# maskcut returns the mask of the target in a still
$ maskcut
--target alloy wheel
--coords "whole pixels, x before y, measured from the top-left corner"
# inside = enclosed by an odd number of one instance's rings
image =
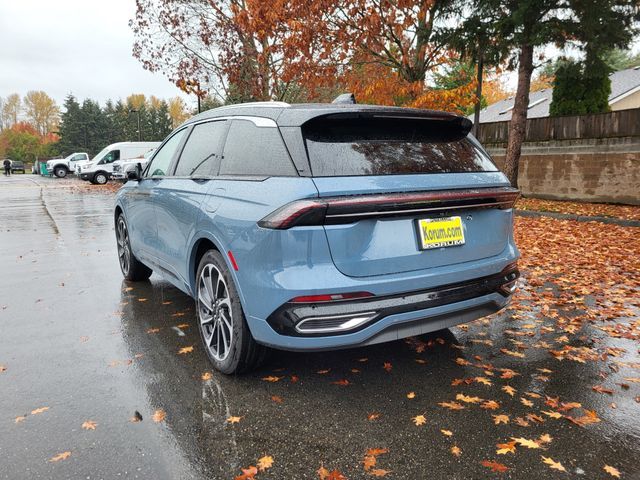
[[[128,233],[125,221],[122,217],[119,217],[116,230],[117,243],[117,247],[120,265],[123,273],[126,277],[129,271],[131,263],[131,254]]]
[[[198,314],[200,321],[200,326],[206,346],[214,360],[223,361],[229,356],[233,338],[233,318],[228,287],[220,270],[214,264],[208,263],[202,270],[198,283],[197,295],[198,303]]]

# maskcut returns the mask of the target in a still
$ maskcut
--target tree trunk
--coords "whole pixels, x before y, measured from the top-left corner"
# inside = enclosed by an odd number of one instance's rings
[[[519,56],[518,81],[517,89],[510,124],[510,129],[504,168],[504,172],[514,187],[517,187],[518,177],[518,170],[522,144],[525,138],[527,114],[529,102],[529,93],[531,78],[533,70],[533,45],[525,43],[521,46],[521,50]]]
[[[477,68],[477,79],[476,96],[476,100],[474,108],[474,121],[472,129],[473,136],[477,136],[477,132],[479,127],[480,120],[481,100],[482,94],[483,72],[483,54],[481,51],[478,57]]]

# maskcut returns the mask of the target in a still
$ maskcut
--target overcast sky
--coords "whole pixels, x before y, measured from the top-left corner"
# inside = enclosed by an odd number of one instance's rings
[[[23,96],[28,90],[44,90],[61,105],[67,94],[72,93],[79,99],[90,98],[97,100],[102,104],[108,99],[124,98],[134,92],[166,98],[180,95],[191,104],[193,100],[183,94],[161,74],[153,74],[144,70],[142,66],[131,54],[133,35],[128,25],[135,12],[135,0],[0,0],[0,97],[16,92]]]

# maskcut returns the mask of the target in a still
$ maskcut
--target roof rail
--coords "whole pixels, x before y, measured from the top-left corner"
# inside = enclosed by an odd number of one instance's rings
[[[252,107],[267,107],[282,108],[286,108],[292,106],[288,103],[279,101],[258,101],[254,102],[250,102],[234,104],[226,105],[217,108],[219,109],[224,108]]]

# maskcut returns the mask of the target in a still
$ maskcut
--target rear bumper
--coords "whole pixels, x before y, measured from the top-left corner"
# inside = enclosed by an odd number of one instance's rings
[[[308,304],[286,303],[264,321],[252,321],[252,332],[259,342],[277,348],[288,350],[327,350],[374,344],[427,333],[474,320],[498,311],[505,307],[510,302],[512,290],[507,287],[512,285],[520,274],[512,268],[494,275],[429,289],[401,294],[355,300]],[[323,326],[333,327],[333,331],[322,330]],[[347,329],[340,329],[339,325],[349,325]]]

